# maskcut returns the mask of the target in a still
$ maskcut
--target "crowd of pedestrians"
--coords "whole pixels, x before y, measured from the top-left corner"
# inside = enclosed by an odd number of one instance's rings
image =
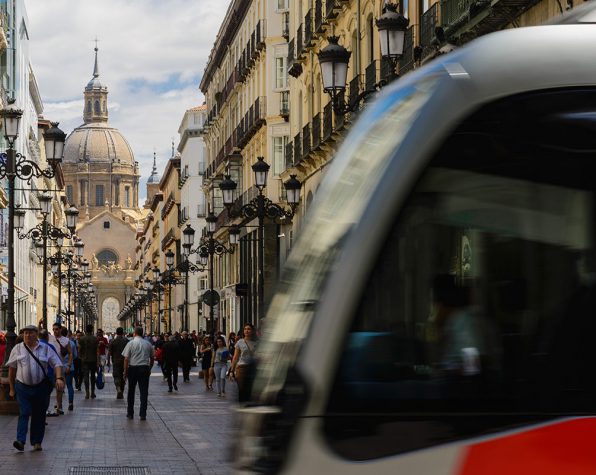
[[[214,382],[218,397],[226,397],[226,381],[235,381],[238,385],[239,402],[247,402],[250,392],[256,342],[252,325],[247,324],[239,334],[231,333],[226,337],[221,331],[214,335],[214,343],[210,335],[198,335],[196,331],[156,335],[145,335],[141,327],[135,328],[134,333],[126,336],[123,328],[118,328],[115,334],[106,334],[99,328],[95,333],[93,325],[87,325],[84,334],[79,331],[73,333],[56,322],[52,327],[52,333],[32,325],[22,329],[6,363],[9,368],[10,396],[16,398],[20,409],[16,439],[12,446],[23,452],[29,431],[31,445],[35,451],[41,451],[47,417],[64,416],[64,393],[67,392],[68,411],[74,411],[74,392],[85,389],[85,399],[97,399],[97,390],[103,387],[103,374],[112,370],[117,399],[124,399],[124,392],[128,384],[126,418],[134,419],[135,392],[138,385],[140,396],[139,418],[146,421],[151,370],[156,361],[168,386],[168,392],[178,391],[179,368],[182,368],[182,382],[190,382],[191,367],[195,365],[199,367],[199,378],[204,379],[205,391],[214,391]],[[53,390],[56,403],[50,411]],[[0,350],[4,350],[6,341],[0,340]]]

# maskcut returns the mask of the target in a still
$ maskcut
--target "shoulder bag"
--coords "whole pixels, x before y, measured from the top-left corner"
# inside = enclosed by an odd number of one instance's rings
[[[46,383],[50,392],[53,388],[53,384],[52,382],[48,377],[47,372],[43,365],[40,361],[34,354],[27,346],[24,342],[23,346],[27,351],[33,358],[40,367],[44,376],[44,380]]]

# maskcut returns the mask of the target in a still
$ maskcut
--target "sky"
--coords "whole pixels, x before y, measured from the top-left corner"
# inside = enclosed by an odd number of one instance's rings
[[[28,15],[31,62],[44,103],[44,118],[60,122],[60,128],[68,133],[83,123],[83,89],[93,74],[95,39],[98,38],[100,79],[109,89],[108,101],[109,123],[120,131],[129,142],[140,165],[141,178],[140,205],[145,197],[145,183],[151,172],[154,150],[157,155],[158,173],[162,173],[172,151],[172,138],[178,146],[178,130],[185,111],[202,103],[204,99],[199,86],[206,63],[230,0],[25,0]]]

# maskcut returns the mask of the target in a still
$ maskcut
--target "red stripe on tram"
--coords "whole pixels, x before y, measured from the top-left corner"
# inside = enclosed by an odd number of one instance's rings
[[[596,418],[584,418],[562,422],[473,445],[466,450],[459,474],[466,475],[596,475]]]

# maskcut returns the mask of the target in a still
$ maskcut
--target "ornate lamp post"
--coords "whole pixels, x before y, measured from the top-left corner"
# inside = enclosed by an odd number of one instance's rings
[[[6,152],[0,154],[0,179],[8,178],[8,199],[9,205],[8,228],[8,273],[6,337],[7,345],[5,356],[5,362],[16,342],[15,299],[15,289],[14,284],[15,272],[14,251],[15,217],[15,180],[18,178],[30,183],[32,179],[41,177],[54,178],[56,171],[56,167],[61,163],[63,147],[66,136],[58,127],[58,123],[52,123],[52,127],[44,134],[46,153],[46,158],[51,168],[41,169],[35,162],[16,152],[14,145],[19,133],[20,121],[23,112],[12,105],[0,112],[0,116],[3,122],[3,133],[9,147]],[[7,375],[7,368],[3,366],[3,376]]]
[[[336,35],[328,37],[329,45],[322,49],[318,54],[324,91],[330,95],[335,113],[341,115],[357,110],[359,105],[362,100],[383,86],[397,77],[395,70],[398,62],[403,54],[405,34],[410,21],[397,11],[397,5],[387,3],[384,13],[375,21],[379,32],[382,59],[391,62],[391,72],[371,89],[365,90],[354,98],[353,102],[347,103],[343,98],[346,88],[348,66],[351,54],[346,48],[339,44],[339,39]]]
[[[259,317],[263,317],[264,293],[264,223],[265,217],[274,220],[286,218],[292,218],[300,200],[300,193],[302,185],[295,175],[291,175],[290,180],[284,183],[287,194],[287,201],[290,207],[289,209],[273,202],[265,196],[264,191],[267,184],[267,177],[270,165],[265,162],[263,157],[257,157],[257,162],[251,166],[255,176],[255,184],[258,190],[258,195],[248,203],[240,207],[234,207],[237,184],[228,175],[220,184],[224,204],[228,210],[228,214],[232,217],[242,217],[248,220],[258,218],[258,247],[259,251],[258,260],[258,305]],[[211,215],[206,218],[208,225],[208,234],[215,232],[215,216]],[[234,234],[234,239],[238,239],[238,233]],[[233,234],[230,232],[231,240]]]
[[[30,230],[22,234],[20,232],[23,223],[20,218],[16,220],[14,226],[17,232],[18,239],[32,239],[42,243],[43,261],[42,259],[43,273],[42,305],[43,325],[47,330],[47,284],[48,258],[47,254],[48,240],[69,239],[73,239],[79,212],[74,206],[66,211],[68,231],[65,231],[51,224],[49,220],[52,208],[52,197],[47,194],[43,193],[38,196],[42,217],[42,222]],[[16,215],[20,215],[19,211]]]
[[[162,319],[161,312],[161,275],[160,271],[158,267],[153,267],[152,271],[154,279],[154,288],[157,293],[157,303],[158,307],[157,312],[157,329],[158,335],[161,334],[161,317]]]

